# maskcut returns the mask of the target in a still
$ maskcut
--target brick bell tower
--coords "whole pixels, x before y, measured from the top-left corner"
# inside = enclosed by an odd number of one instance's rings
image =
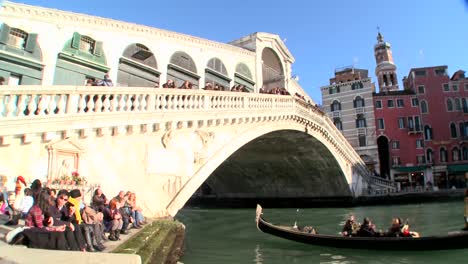
[[[382,35],[379,30],[377,37],[377,43],[374,47],[374,54],[376,61],[376,65],[375,73],[377,77],[379,85],[379,92],[384,92],[398,90],[398,81],[396,73],[397,66],[394,63],[392,55],[391,47],[390,43],[384,41],[384,39]]]

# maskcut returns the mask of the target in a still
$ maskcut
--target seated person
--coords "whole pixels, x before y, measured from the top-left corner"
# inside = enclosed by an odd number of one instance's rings
[[[401,231],[402,226],[401,223],[402,222],[400,218],[393,218],[392,221],[392,225],[384,235],[388,237],[398,237],[403,236],[402,232]]]
[[[355,235],[359,227],[358,223],[355,222],[355,218],[354,215],[351,215],[345,223],[345,224],[343,227],[342,232],[341,232],[343,236],[350,236]]]
[[[418,232],[412,231],[409,230],[409,225],[407,221],[406,224],[402,226],[401,231],[403,236],[406,237],[410,237],[419,238],[420,236]]]
[[[378,234],[375,230],[375,226],[367,216],[366,218],[364,218],[363,224],[362,224],[357,232],[357,236],[364,237],[373,237],[378,235]]]

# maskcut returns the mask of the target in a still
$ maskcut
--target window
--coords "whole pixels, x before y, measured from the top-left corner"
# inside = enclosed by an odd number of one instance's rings
[[[94,52],[95,45],[95,41],[91,38],[87,36],[81,36],[81,38],[79,48],[82,51],[88,52],[93,54]]]
[[[399,108],[404,107],[404,103],[403,99],[397,99],[397,107],[401,107]]]
[[[356,128],[362,128],[366,127],[366,119],[362,118],[358,118],[357,120],[356,118]]]
[[[425,160],[425,156],[423,155],[419,156],[417,156],[417,163],[420,164],[425,164],[426,163]]]
[[[426,154],[426,158],[428,163],[432,163],[433,161],[433,153],[432,149],[427,149]]]
[[[415,129],[414,121],[413,117],[409,117],[407,118],[408,120],[408,128],[410,131],[414,131]]]
[[[425,114],[429,112],[428,111],[427,102],[423,100],[423,102],[422,100],[420,104],[421,112],[421,113]]]
[[[430,126],[426,125],[424,128],[424,134],[425,140],[432,140],[433,138],[432,132],[432,128]]]
[[[424,147],[424,143],[422,139],[417,139],[416,142],[416,148],[423,148]]]
[[[405,119],[404,117],[400,117],[399,119],[398,117],[398,126],[400,129],[404,129],[405,127]]]
[[[455,110],[457,111],[461,111],[461,103],[460,98],[456,98],[454,99],[455,103]]]
[[[450,91],[449,84],[443,84],[443,91],[446,92]]]
[[[10,31],[10,35],[8,40],[8,44],[17,48],[21,49],[25,49],[26,43],[27,37],[28,39],[28,34],[24,31],[20,29],[16,28],[11,28]]]
[[[426,75],[426,71],[424,70],[416,70],[415,72],[415,76],[418,77],[425,77]]]
[[[334,119],[334,124],[337,128],[339,130],[343,130],[342,125],[342,123],[340,119]]]
[[[447,98],[446,103],[447,111],[449,112],[453,111],[453,103],[451,98]]]
[[[363,98],[359,96],[357,96],[354,101],[353,104],[354,104],[354,108],[363,107],[365,106],[365,103]]]
[[[418,98],[413,98],[411,99],[412,105],[413,107],[417,107],[419,104]]]
[[[378,127],[377,128],[381,130],[383,130],[385,127],[384,123],[384,119],[377,119],[377,123]]]
[[[382,107],[382,101],[381,100],[377,100],[375,103],[375,106],[377,109],[381,109]]]
[[[421,131],[421,127],[420,118],[419,116],[415,116],[414,118],[415,122],[415,131]]]
[[[365,147],[366,145],[366,136],[364,135],[358,135],[359,146],[361,147]]]
[[[447,162],[447,152],[445,148],[440,148],[440,152],[439,150],[440,155],[439,160],[440,158],[440,162]]]
[[[453,123],[450,124],[450,129],[451,137],[453,138],[457,138],[457,128],[455,124]]]
[[[329,94],[341,93],[340,92],[340,88],[339,86],[335,86],[330,88],[329,89]]]
[[[462,105],[463,111],[464,113],[468,113],[468,104],[467,102],[468,100],[464,98],[462,98]]]
[[[456,91],[454,92],[458,91],[458,85],[457,84],[453,84],[452,87],[453,91]]]
[[[464,146],[462,149],[462,154],[463,160],[468,160],[468,147]]]
[[[424,94],[425,92],[425,87],[421,85],[422,86],[418,86],[418,93],[420,94]]]
[[[467,136],[466,132],[467,132],[465,128],[465,124],[462,122],[460,122],[459,125],[459,131],[460,137],[464,138],[465,137]]]
[[[435,69],[435,74],[438,76],[444,76],[446,75],[445,70],[446,69]]]
[[[336,100],[335,99],[331,105],[331,109],[332,113],[334,111],[340,111],[341,109],[341,103]]]
[[[464,90],[467,91],[468,91],[468,84],[465,84],[464,86]]]
[[[456,147],[452,149],[452,160],[455,161],[459,161],[460,159],[460,152],[458,148]]]
[[[387,107],[392,108],[390,107],[394,107],[394,101],[392,100],[388,100],[387,103]]]
[[[392,149],[400,149],[400,146],[399,141],[392,141]]]
[[[396,156],[395,155],[392,159],[393,166],[397,166],[401,165],[401,162],[400,157]]]

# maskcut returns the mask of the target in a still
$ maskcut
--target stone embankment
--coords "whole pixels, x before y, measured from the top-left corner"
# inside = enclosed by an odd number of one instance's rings
[[[59,263],[98,263],[103,264],[126,263],[133,264],[146,263],[169,264],[177,263],[183,253],[183,247],[185,235],[185,227],[182,223],[169,219],[158,219],[150,222],[141,229],[130,229],[128,235],[121,236],[122,240],[118,241],[106,241],[105,245],[108,248],[102,253],[97,253],[35,249],[28,248],[24,246],[11,246],[0,240],[0,263],[46,263],[50,262]],[[7,232],[14,229],[1,224],[0,235],[3,241]]]

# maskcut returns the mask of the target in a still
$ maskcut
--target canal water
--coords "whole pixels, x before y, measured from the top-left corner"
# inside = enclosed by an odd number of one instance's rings
[[[180,261],[186,264],[252,263],[258,264],[315,263],[403,263],[407,264],[414,263],[468,263],[468,249],[436,251],[384,251],[341,249],[308,245],[282,239],[261,232],[257,230],[254,222],[255,208],[247,209],[207,209],[185,208],[175,217],[186,225],[185,255]],[[296,220],[299,226],[314,225],[319,233],[335,234],[339,232],[344,221],[349,214],[354,214],[357,220],[362,221],[363,217],[370,217],[379,229],[386,230],[390,225],[392,217],[400,217],[404,220],[408,219],[412,230],[417,231],[422,235],[432,235],[441,234],[460,229],[463,225],[463,202],[448,202],[405,205],[356,207],[352,208],[294,208],[286,209],[264,208],[264,217],[272,223],[293,225]]]

